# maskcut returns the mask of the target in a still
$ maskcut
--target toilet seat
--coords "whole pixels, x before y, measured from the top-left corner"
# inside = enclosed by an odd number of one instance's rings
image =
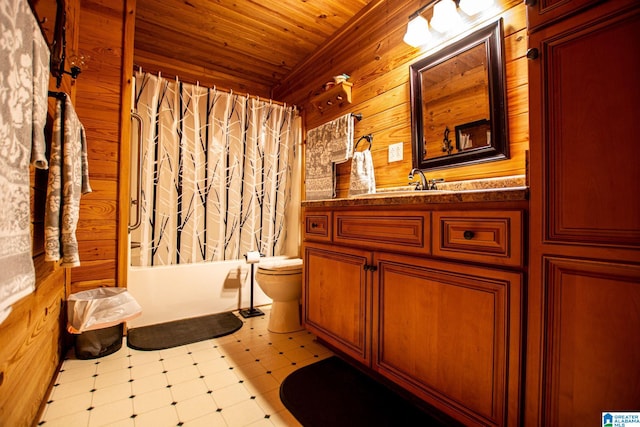
[[[302,272],[303,260],[299,258],[295,258],[293,259],[287,259],[263,262],[258,265],[258,272],[265,275],[284,275],[299,274]]]

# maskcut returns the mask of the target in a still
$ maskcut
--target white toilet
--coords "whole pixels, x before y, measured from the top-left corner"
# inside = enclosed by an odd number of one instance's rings
[[[279,333],[287,333],[302,330],[300,315],[300,300],[302,292],[302,272],[303,260],[298,258],[260,262],[255,276],[255,280],[266,295],[273,300],[268,326],[268,331]]]

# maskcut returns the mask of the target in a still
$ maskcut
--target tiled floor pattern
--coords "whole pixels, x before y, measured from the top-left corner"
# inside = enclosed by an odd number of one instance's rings
[[[126,347],[126,341],[117,353],[89,361],[76,359],[72,350],[63,363],[39,423],[44,426],[77,427],[117,426],[126,427],[199,426],[226,426],[230,427],[253,426],[296,426],[300,425],[281,403],[279,396],[279,387],[284,378],[294,370],[330,356],[331,352],[315,341],[315,336],[305,331],[286,334],[275,334],[267,330],[269,307],[261,307],[267,315],[243,320],[243,328],[230,335],[166,350],[152,351],[139,351]]]

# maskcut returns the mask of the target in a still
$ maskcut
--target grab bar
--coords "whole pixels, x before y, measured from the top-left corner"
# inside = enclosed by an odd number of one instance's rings
[[[136,192],[136,198],[130,201],[131,205],[135,205],[136,213],[136,220],[134,224],[128,226],[129,232],[138,228],[141,224],[141,213],[140,200],[142,196],[141,180],[142,178],[142,167],[143,163],[142,156],[143,130],[143,124],[142,117],[136,113],[132,111],[131,116],[132,121],[135,120],[138,122],[138,147],[137,151],[138,165],[137,169]]]

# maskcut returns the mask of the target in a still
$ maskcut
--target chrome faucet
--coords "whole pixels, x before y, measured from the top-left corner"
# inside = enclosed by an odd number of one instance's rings
[[[426,178],[422,170],[421,170],[417,168],[413,168],[410,172],[407,178],[413,182],[408,183],[411,184],[415,184],[415,189],[418,190],[424,190],[428,189],[427,179]],[[414,178],[414,174],[416,173],[420,174],[419,175],[420,181],[418,182],[412,181]]]
[[[437,190],[437,183],[440,183],[445,181],[445,179],[444,178],[440,178],[438,179],[432,179],[428,181],[428,189],[431,190]]]
[[[409,185],[414,184],[416,190],[420,191],[421,190],[437,190],[437,183],[444,182],[444,178],[427,180],[425,176],[423,171],[417,168],[413,168],[410,172],[408,177],[409,181],[414,179],[414,174],[418,173],[419,175],[420,181],[418,182],[415,181],[409,182]]]

